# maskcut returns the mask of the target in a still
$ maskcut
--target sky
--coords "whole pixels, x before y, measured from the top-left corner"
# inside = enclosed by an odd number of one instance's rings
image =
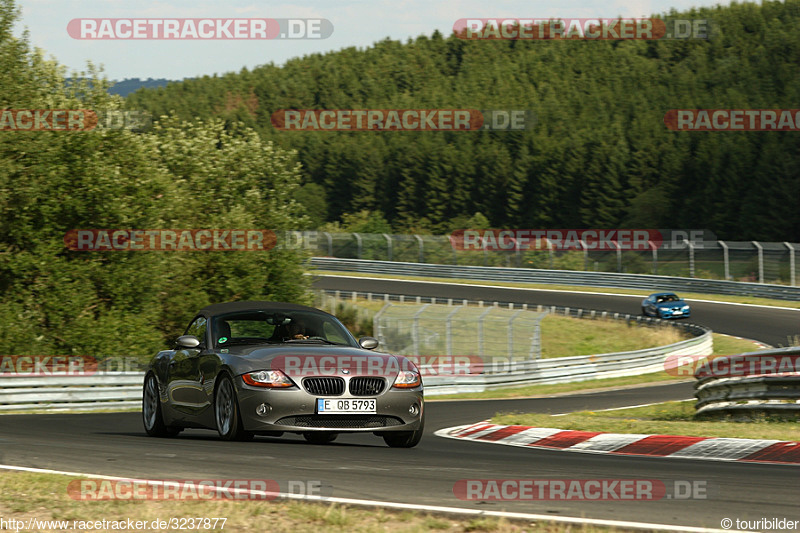
[[[31,45],[41,48],[72,72],[85,70],[88,61],[102,66],[109,80],[163,78],[174,80],[205,75],[223,74],[270,63],[280,65],[292,58],[351,47],[365,48],[387,38],[403,41],[438,30],[448,36],[456,20],[463,18],[569,18],[646,17],[671,10],[684,11],[694,7],[717,5],[720,1],[698,0],[562,0],[556,2],[535,0],[497,0],[491,3],[484,0],[308,0],[304,1],[210,0],[16,0],[23,14],[14,32],[19,36],[27,28]],[[71,19],[102,19],[169,18],[320,18],[329,20],[333,27],[332,35],[325,39],[283,40],[86,40],[72,38],[66,28]]]

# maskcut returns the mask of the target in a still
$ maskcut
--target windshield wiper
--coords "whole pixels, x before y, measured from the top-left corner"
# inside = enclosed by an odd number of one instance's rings
[[[283,342],[288,343],[300,343],[319,342],[331,345],[344,346],[348,346],[347,344],[339,343],[331,341],[326,339],[318,338],[311,338],[307,339],[288,339]]]
[[[268,339],[254,338],[240,338],[236,339],[231,339],[224,343],[218,343],[218,347],[224,347],[232,345],[249,344],[274,344],[275,342]]]

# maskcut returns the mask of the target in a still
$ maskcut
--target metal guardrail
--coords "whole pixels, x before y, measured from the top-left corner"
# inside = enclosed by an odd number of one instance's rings
[[[775,374],[769,374],[717,376],[703,372],[704,367],[700,366],[696,372],[695,396],[698,400],[695,406],[697,415],[720,417],[751,417],[757,414],[788,414],[800,416],[800,372]],[[745,357],[758,358],[800,355],[800,347],[785,348],[740,354],[721,358],[726,368],[732,368],[730,363]]]
[[[0,377],[0,412],[10,412],[30,410],[43,410],[54,411],[65,410],[80,411],[140,407],[142,400],[142,388],[144,372],[102,372],[97,374],[81,376],[56,374],[47,376],[27,377],[17,376],[9,377]]]
[[[613,288],[641,289],[650,291],[667,290],[673,291],[758,297],[795,301],[800,300],[800,287],[741,282],[650,275],[514,268],[446,265],[421,263],[400,263],[396,262],[315,257],[310,260],[313,267],[321,270],[370,274],[464,279],[503,282],[549,284]]]

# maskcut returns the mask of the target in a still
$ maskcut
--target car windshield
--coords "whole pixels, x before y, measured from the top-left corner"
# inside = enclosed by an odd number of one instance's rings
[[[333,316],[320,312],[301,310],[290,310],[265,309],[261,310],[231,313],[214,317],[212,324],[213,343],[216,348],[223,348],[227,346],[249,344],[280,344],[284,343],[342,345],[357,347],[358,345],[354,338],[344,326]]]
[[[657,300],[659,303],[664,302],[672,302],[679,301],[680,299],[677,295],[673,294],[666,294],[668,295],[663,295],[659,296]]]

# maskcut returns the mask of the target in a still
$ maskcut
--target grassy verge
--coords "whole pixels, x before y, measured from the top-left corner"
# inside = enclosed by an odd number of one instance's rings
[[[800,441],[800,426],[795,422],[764,419],[743,423],[739,422],[694,420],[694,401],[670,402],[650,406],[606,411],[583,411],[561,416],[510,413],[497,415],[491,420],[495,423],[505,425],[519,425],[539,427],[552,427],[569,430],[594,431],[618,433],[665,434],[707,437],[719,437],[786,440],[793,441]]]
[[[456,283],[466,285],[485,285],[501,287],[539,289],[557,291],[598,292],[637,295],[644,297],[654,292],[632,289],[576,286],[523,283],[500,282],[477,280],[467,280],[455,278],[442,278],[411,276],[403,277],[393,275],[346,273],[333,271],[315,270],[310,274],[315,275],[382,278],[389,279],[400,279],[412,281],[430,281],[442,283]],[[796,301],[766,299],[753,297],[681,292],[681,296],[688,300],[711,300],[723,302],[739,303],[800,309],[800,302]]]
[[[522,387],[498,389],[476,393],[468,393],[428,397],[426,401],[458,399],[502,399],[544,396],[550,396],[575,392],[590,392],[649,384],[657,384],[668,382],[693,381],[693,377],[689,379],[683,376],[675,376],[662,372],[625,377],[601,379],[580,382],[546,385],[533,385]],[[727,355],[759,350],[758,345],[749,340],[713,333],[714,355]]]
[[[61,475],[0,471],[0,515],[6,521],[10,519],[26,521],[32,518],[44,520],[93,521],[99,520],[116,521],[121,520],[146,521],[202,517],[226,518],[223,530],[219,526],[214,530],[229,532],[291,531],[316,533],[320,531],[347,532],[378,532],[407,533],[431,531],[450,532],[540,532],[551,533],[580,532],[611,532],[615,529],[562,525],[547,523],[511,522],[505,519],[483,518],[464,518],[451,515],[432,515],[427,513],[351,507],[334,504],[311,503],[281,500],[269,501],[74,501],[67,494],[68,483],[78,478]],[[72,528],[54,529],[40,527],[35,530],[76,531]],[[148,525],[144,530],[153,531]]]

